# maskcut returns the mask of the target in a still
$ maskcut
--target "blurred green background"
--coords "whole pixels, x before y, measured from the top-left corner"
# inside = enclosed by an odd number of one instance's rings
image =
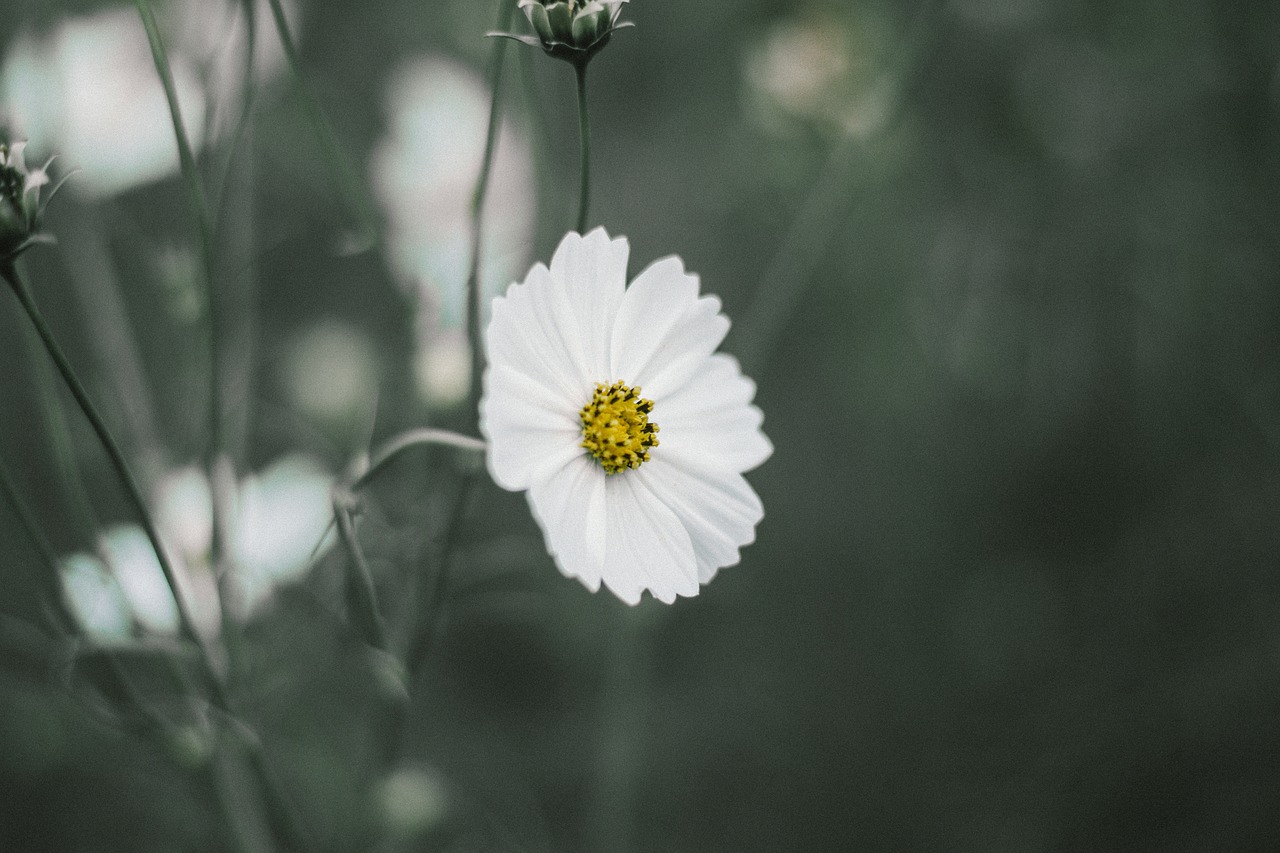
[[[757,381],[775,456],[750,477],[767,509],[755,543],[696,598],[631,610],[558,575],[521,498],[484,484],[472,493],[392,777],[377,762],[378,670],[339,626],[336,553],[276,584],[236,639],[235,695],[318,848],[491,851],[1262,850],[1280,843],[1280,280],[1280,6],[1210,0],[861,2],[635,0],[590,73],[596,175],[592,221],[631,239],[633,274],[658,256],[679,253],[735,322],[725,346]],[[241,476],[292,457],[306,469],[270,498],[296,516],[357,453],[407,427],[466,424],[462,302],[469,195],[483,142],[495,3],[467,0],[289,3],[306,78],[380,223],[373,248],[355,240],[359,208],[314,130],[266,17],[248,122],[241,123],[243,27],[234,4],[157,1],[219,213],[225,309],[234,317],[227,422]],[[49,208],[59,246],[29,252],[26,279],[151,487],[200,460],[207,386],[194,234],[141,26],[131,6],[83,0],[4,0],[0,105],[35,153],[81,169]],[[90,666],[40,629],[39,558],[7,506],[0,513],[0,848],[8,850],[206,850],[228,845],[199,767],[208,721],[158,683],[156,706],[191,737],[163,742],[122,726],[76,688]],[[511,42],[503,79],[507,126],[489,207],[486,282],[493,293],[551,251],[573,219],[578,161],[571,69]],[[98,528],[130,518],[92,436],[69,406],[63,443],[84,473],[87,501],[59,473],[58,436],[41,401],[52,379],[10,293],[0,309],[0,450],[58,554],[93,550]],[[442,519],[466,475],[440,453],[407,458],[378,486],[361,528],[390,613],[415,573],[438,569]]]

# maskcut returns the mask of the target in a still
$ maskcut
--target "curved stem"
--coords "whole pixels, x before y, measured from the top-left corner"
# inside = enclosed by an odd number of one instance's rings
[[[580,234],[585,232],[587,226],[590,195],[590,131],[587,101],[586,77],[587,69],[586,62],[575,64],[579,120],[580,142],[580,189],[578,215],[576,229]]]
[[[446,430],[433,428],[421,428],[405,432],[392,438],[375,453],[367,469],[352,481],[349,488],[354,492],[365,486],[382,470],[404,451],[414,447],[435,445],[470,451],[483,452],[487,446],[482,440]]]
[[[353,515],[356,504],[355,493],[370,482],[405,450],[422,446],[441,446],[470,451],[483,451],[486,445],[479,439],[445,430],[432,428],[422,428],[408,431],[392,438],[377,451],[368,466],[358,475],[353,471],[345,480],[335,485],[332,500],[334,520],[340,539],[351,561],[352,570],[348,575],[346,593],[350,614],[366,643],[385,652],[388,647],[386,629],[379,612],[372,573],[358,540]]]
[[[477,408],[481,393],[481,380],[485,362],[481,328],[482,314],[481,259],[483,247],[483,211],[497,146],[501,114],[501,85],[506,39],[495,39],[489,72],[492,95],[482,164],[471,202],[471,230],[470,263],[467,284],[467,328],[471,359],[471,371],[468,400],[468,411],[478,418]],[[507,30],[515,4],[500,1],[497,25],[498,30]]]

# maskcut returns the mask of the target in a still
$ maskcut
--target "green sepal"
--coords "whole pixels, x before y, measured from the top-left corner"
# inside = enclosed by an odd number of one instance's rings
[[[545,8],[545,14],[549,21],[550,35],[544,35],[544,41],[550,42],[555,41],[573,44],[573,15],[567,2],[555,2]]]
[[[526,6],[530,21],[541,40],[546,41],[554,40],[555,36],[548,15],[546,8],[540,4]]]
[[[494,31],[485,33],[485,37],[502,37],[518,41],[527,45],[541,48],[543,45],[542,40],[536,36]]]
[[[579,47],[586,47],[594,44],[599,35],[602,16],[608,14],[604,12],[590,14],[579,14],[572,22],[572,43]]]

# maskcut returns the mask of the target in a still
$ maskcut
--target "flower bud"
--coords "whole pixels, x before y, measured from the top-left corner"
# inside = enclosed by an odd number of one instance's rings
[[[633,25],[617,21],[623,5],[629,0],[520,0],[519,7],[525,14],[536,33],[536,37],[517,36],[505,33],[497,34],[511,37],[532,45],[541,46],[548,55],[578,65],[585,65],[595,53],[606,45],[614,30]]]
[[[51,238],[39,232],[44,206],[40,201],[40,188],[49,182],[46,170],[48,166],[28,171],[24,157],[25,141],[9,143],[0,141],[0,265],[12,263],[25,249],[38,242],[48,242]]]

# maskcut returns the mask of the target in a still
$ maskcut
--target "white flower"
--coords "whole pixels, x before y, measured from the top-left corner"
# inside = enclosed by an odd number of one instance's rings
[[[699,297],[699,282],[674,255],[654,262],[626,287],[628,243],[597,229],[584,236],[569,232],[556,250],[549,268],[537,263],[525,279],[494,300],[486,341],[489,362],[480,409],[480,428],[488,442],[487,464],[494,481],[509,491],[527,490],[530,506],[560,570],[596,591],[602,582],[626,603],[636,604],[645,588],[664,603],[695,594],[719,569],[739,562],[739,548],[754,541],[754,528],[764,514],[761,502],[741,474],[767,460],[773,448],[760,429],[763,415],[751,402],[756,389],[732,357],[714,352],[730,327],[716,296]]]

